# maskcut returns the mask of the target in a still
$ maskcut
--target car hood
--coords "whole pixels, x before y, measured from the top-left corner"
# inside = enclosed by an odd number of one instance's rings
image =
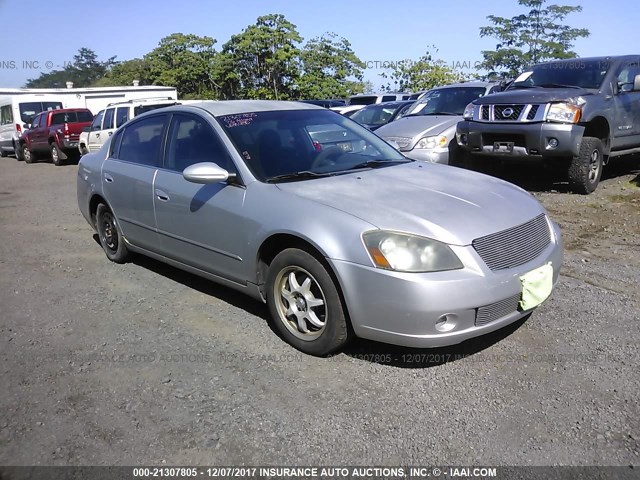
[[[506,104],[529,103],[539,104],[566,100],[573,97],[593,95],[592,92],[584,89],[568,88],[543,88],[529,88],[513,90],[509,90],[478,98],[473,103],[478,105],[495,104]]]
[[[468,245],[476,238],[506,229],[526,222],[545,211],[539,202],[527,192],[507,182],[478,173],[450,166],[418,162],[357,172],[325,178],[278,184],[278,189],[353,215],[381,229],[408,232],[435,239],[453,245]]]

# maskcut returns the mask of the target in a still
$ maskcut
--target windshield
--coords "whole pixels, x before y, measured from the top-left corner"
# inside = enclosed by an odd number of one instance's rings
[[[361,124],[370,125],[383,125],[387,123],[392,119],[394,114],[403,104],[392,104],[390,105],[379,104],[375,105],[371,105],[355,112],[351,117],[355,121]]]
[[[417,101],[408,115],[457,115],[462,116],[464,112],[465,107],[474,100],[484,95],[486,90],[485,87],[454,87],[452,88],[444,88],[431,90],[424,95],[421,99]]]
[[[355,168],[368,168],[360,165],[372,161],[380,165],[409,161],[392,147],[360,125],[332,111],[310,109],[306,110],[252,112],[218,117],[219,122],[254,175],[263,182],[278,176],[296,174],[300,172],[312,173],[321,175],[343,173]]]
[[[37,114],[43,111],[59,109],[63,108],[61,102],[24,102],[19,104],[20,116],[23,123],[30,123]]]
[[[603,60],[595,60],[587,61],[579,59],[573,59],[573,60],[536,65],[521,74],[508,89],[539,87],[560,87],[565,86],[589,89],[599,89],[607,73],[610,62]]]

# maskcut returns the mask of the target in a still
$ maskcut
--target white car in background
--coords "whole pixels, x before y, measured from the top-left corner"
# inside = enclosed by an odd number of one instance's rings
[[[329,109],[338,113],[342,114],[344,116],[349,117],[355,113],[356,111],[360,110],[366,106],[367,105],[348,105],[350,106],[333,107]]]
[[[117,129],[129,120],[141,114],[152,110],[182,103],[175,100],[164,97],[128,101],[111,104],[105,109],[100,111],[95,117],[90,127],[88,127],[81,133],[78,144],[78,148],[81,155],[99,150],[106,141],[113,133]]]

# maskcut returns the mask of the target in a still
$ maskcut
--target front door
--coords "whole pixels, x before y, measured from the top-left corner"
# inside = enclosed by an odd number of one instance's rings
[[[187,166],[202,162],[213,162],[233,173],[237,170],[228,152],[207,120],[197,115],[179,113],[173,116],[168,133],[164,167],[158,170],[154,186],[154,198],[158,233],[164,254],[181,262],[231,280],[242,281],[243,250],[247,243],[244,238],[245,226],[242,214],[245,194],[244,187],[224,182],[212,184],[195,184],[184,179],[182,172]]]
[[[90,127],[87,143],[87,149],[91,152],[97,151],[102,145],[101,138],[102,120],[104,116],[104,109],[95,116]]]
[[[168,116],[164,114],[152,115],[131,124],[117,135],[114,139],[109,158],[103,163],[102,174],[103,190],[126,240],[134,245],[151,250],[157,250],[158,239],[156,229],[154,210],[154,192],[153,185],[160,163],[163,138]]]
[[[640,142],[640,91],[633,91],[633,87],[635,76],[640,74],[640,58],[633,61],[626,62],[621,66],[616,74],[616,80],[618,87],[618,92],[615,98],[615,106],[616,114],[614,132],[614,149],[622,149],[636,147]]]

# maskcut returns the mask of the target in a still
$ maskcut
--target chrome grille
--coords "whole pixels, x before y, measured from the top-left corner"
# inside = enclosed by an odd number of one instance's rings
[[[405,148],[409,146],[411,142],[412,138],[410,137],[389,136],[387,137],[382,137],[387,141],[393,141],[397,144],[400,149]]]
[[[533,219],[523,224],[473,240],[472,246],[491,270],[499,270],[513,268],[526,263],[536,258],[551,243],[551,235],[548,223],[543,213]]]
[[[504,104],[490,105],[481,105],[476,119],[480,121],[497,122],[516,122],[543,121],[544,109],[539,108],[543,105],[535,104]]]
[[[478,308],[475,323],[476,326],[486,325],[487,324],[497,320],[517,311],[521,295],[517,294],[510,297],[492,304]]]
[[[517,120],[524,109],[524,105],[496,105],[494,108],[494,116],[496,120]]]

